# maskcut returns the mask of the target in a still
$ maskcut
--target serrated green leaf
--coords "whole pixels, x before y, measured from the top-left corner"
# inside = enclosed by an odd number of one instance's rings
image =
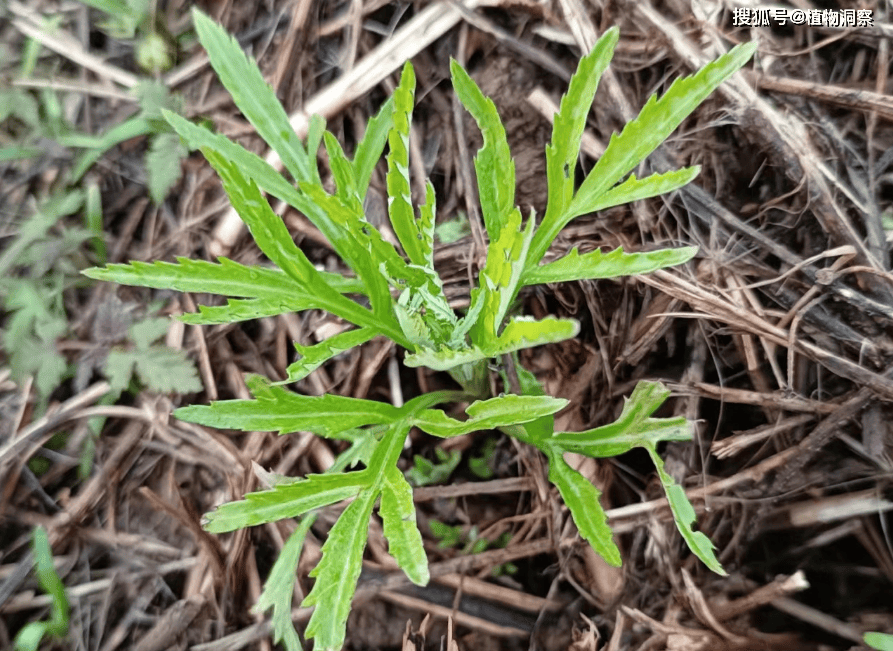
[[[275,93],[265,81],[255,62],[246,55],[236,41],[221,27],[205,14],[194,7],[193,12],[193,22],[200,41],[207,52],[211,65],[243,114],[272,149],[277,152],[284,164],[295,180],[301,182],[314,180],[312,170],[316,162],[311,162]]]
[[[355,151],[353,163],[357,190],[363,199],[366,195],[373,171],[383,152],[393,122],[394,104],[393,98],[389,98],[382,106],[378,113],[370,119],[365,132]]]
[[[282,271],[255,266],[249,267],[225,258],[219,258],[219,263],[177,257],[177,263],[157,261],[150,263],[135,261],[123,264],[113,264],[100,268],[95,267],[81,271],[84,275],[94,279],[159,289],[174,289],[185,292],[204,292],[221,295],[277,299],[286,297],[301,290],[300,286]]]
[[[313,114],[309,120],[307,132],[307,140],[306,153],[311,166],[311,177],[310,181],[318,186],[322,185],[317,163],[317,156],[322,139],[325,132],[326,120],[321,116],[317,114]]]
[[[196,367],[183,351],[161,346],[151,346],[145,349],[136,351],[135,364],[136,373],[139,378],[150,390],[161,393],[191,393],[201,391],[202,386]]]
[[[428,348],[421,348],[416,345],[416,352],[407,354],[404,359],[404,365],[408,367],[426,367],[438,371],[449,371],[463,365],[489,359],[490,356],[478,347],[473,346],[456,350],[446,347],[436,350]]]
[[[606,31],[597,42],[590,53],[581,59],[569,85],[567,93],[563,96],[554,120],[551,142],[546,149],[548,192],[547,208],[541,225],[531,247],[532,254],[531,259],[532,264],[537,264],[561,229],[560,220],[566,213],[574,194],[574,179],[582,136],[600,78],[610,61],[619,38],[619,30],[615,27]]]
[[[567,506],[582,537],[587,540],[595,551],[611,566],[619,567],[622,563],[620,552],[613,540],[613,534],[607,523],[607,516],[600,502],[600,492],[581,474],[569,466],[563,458],[560,448],[549,445],[542,447],[549,460],[549,481],[559,488],[562,499]]]
[[[170,320],[164,317],[146,318],[128,327],[128,335],[137,348],[144,349],[150,347],[150,345],[166,335],[170,327]]]
[[[161,114],[185,142],[190,149],[214,150],[226,159],[232,161],[244,175],[251,179],[264,191],[302,211],[308,202],[301,195],[299,191],[261,157],[245,149],[221,134],[214,133],[204,127],[192,123],[176,113],[164,109]],[[309,218],[313,219],[314,215],[310,213]]]
[[[370,488],[365,490],[347,507],[331,530],[322,550],[322,559],[310,574],[316,581],[311,591],[302,603],[303,607],[316,606],[306,629],[306,636],[314,638],[314,648],[323,651],[340,651],[344,643],[346,623],[362,565],[362,557],[368,534],[368,523],[375,502],[380,492],[379,488]]]
[[[342,202],[339,198],[328,194],[321,188],[313,186],[302,186],[302,190],[338,225],[341,245],[348,253],[345,260],[363,281],[379,327],[393,340],[410,349],[413,345],[401,334],[391,307],[392,301],[386,277],[381,273],[380,265],[385,264],[394,277],[404,278],[411,274],[405,262],[397,253],[393,246],[383,240],[379,231],[366,221],[361,210],[358,212]]]
[[[726,79],[743,66],[752,56],[757,47],[755,43],[739,44],[726,54],[705,66],[693,75],[675,80],[666,93],[659,98],[655,95],[651,96],[637,117],[625,125],[621,133],[612,135],[606,150],[582,184],[568,209],[568,215],[579,214],[578,206],[595,202],[663,142],[681,123],[691,113]]]
[[[287,369],[288,377],[277,385],[296,382],[304,378],[333,357],[373,339],[378,334],[375,330],[368,328],[360,328],[335,335],[324,341],[312,346],[305,346],[295,343],[295,347],[301,359],[289,365]]]
[[[422,267],[429,270],[440,285],[440,279],[434,270],[433,251],[434,234],[436,226],[436,197],[433,185],[430,181],[426,179],[425,188],[425,202],[419,209],[418,232],[418,239],[422,247],[423,257]]]
[[[185,148],[181,145],[178,135],[174,133],[161,133],[153,138],[145,158],[145,164],[148,177],[149,192],[153,202],[157,205],[161,204],[171,189],[178,181],[182,173],[181,162],[187,155]]]
[[[262,252],[275,264],[301,285],[305,287],[313,286],[315,290],[327,293],[334,293],[319,276],[317,271],[299,248],[295,244],[283,220],[274,213],[254,182],[243,175],[237,165],[224,156],[212,149],[204,149],[203,153],[221,178],[225,190],[233,207],[246,225]]]
[[[411,65],[408,61],[403,68],[400,83],[393,95],[394,101],[393,123],[388,135],[389,151],[387,158],[388,168],[387,176],[388,212],[393,229],[409,259],[416,265],[424,266],[428,259],[425,249],[422,236],[415,218],[411,196],[409,169],[409,139],[414,102],[415,76]]]
[[[456,60],[451,59],[450,66],[454,90],[465,108],[474,117],[483,136],[484,143],[474,159],[480,201],[484,223],[491,240],[496,240],[507,225],[509,215],[515,208],[515,167],[507,141],[504,127],[492,100],[485,96],[473,80]]]
[[[563,449],[594,457],[610,457],[625,453],[634,447],[655,447],[659,442],[673,440],[691,440],[693,436],[693,425],[684,417],[658,418],[650,418],[671,393],[661,382],[640,381],[627,400],[618,419],[613,423],[581,432],[558,432],[549,440]]]
[[[534,233],[534,222],[532,215],[525,228],[521,227],[521,213],[516,209],[506,217],[506,221],[497,239],[491,241],[485,265],[479,275],[479,286],[471,291],[469,312],[475,312],[478,301],[483,302],[483,307],[476,322],[470,329],[469,333],[473,344],[485,350],[494,347],[503,321],[520,287],[520,279],[525,267],[529,246]]]
[[[663,486],[677,527],[690,550],[710,569],[721,576],[728,576],[714,553],[715,546],[704,533],[693,531],[692,526],[696,521],[696,514],[682,487],[678,485],[665,469],[664,464],[653,445],[645,446],[654,463]]]
[[[262,592],[253,609],[256,614],[272,608],[273,639],[274,643],[281,643],[287,651],[302,651],[300,640],[291,620],[291,606],[298,562],[306,535],[315,518],[314,514],[305,517],[287,540],[274,564],[266,581]]]
[[[549,317],[538,320],[531,317],[517,317],[510,320],[497,340],[493,349],[486,351],[492,353],[490,357],[496,357],[522,349],[566,340],[575,337],[579,332],[580,327],[578,321],[571,319],[560,319]]]
[[[118,395],[128,388],[131,379],[133,375],[133,369],[136,362],[136,354],[132,351],[126,351],[118,349],[111,349],[108,354],[105,361],[103,371],[110,386],[110,390],[113,394]]]
[[[400,417],[400,409],[385,403],[328,394],[321,396],[304,396],[270,385],[262,392],[251,386],[256,400],[230,400],[213,402],[207,406],[194,405],[180,408],[174,411],[174,416],[186,421],[219,428],[247,431],[276,431],[280,434],[302,431],[309,431],[325,436],[333,436],[339,432],[367,425],[392,423]]]
[[[520,396],[511,394],[473,403],[465,410],[469,417],[466,421],[459,421],[448,416],[440,409],[426,409],[411,417],[411,423],[427,433],[441,437],[448,437],[461,435],[476,431],[524,423],[555,413],[567,405],[567,400],[542,396]]]
[[[389,545],[389,551],[412,582],[421,586],[427,585],[430,578],[426,554],[424,549],[421,535],[416,522],[416,513],[412,493],[412,488],[397,468],[393,466],[386,470],[383,486],[379,511],[383,524],[383,531]]]
[[[597,249],[581,256],[576,247],[565,256],[551,263],[530,268],[523,274],[521,282],[523,286],[588,279],[602,279],[644,274],[686,262],[695,256],[699,248],[693,246],[634,253],[626,253],[621,246],[607,254]]]
[[[336,195],[346,205],[352,206],[356,212],[362,212],[362,198],[357,191],[352,162],[348,160],[340,144],[332,133],[327,131],[323,133],[325,147],[329,158],[329,162],[336,186]]]
[[[318,475],[309,475],[306,479],[280,484],[270,489],[246,494],[243,500],[222,504],[216,510],[206,514],[203,523],[205,530],[211,533],[222,533],[292,517],[296,517],[310,511],[354,497],[371,481],[367,473],[360,472]]]
[[[580,195],[573,200],[574,209],[568,212],[568,220],[584,214],[601,211],[611,207],[657,196],[674,191],[690,183],[700,173],[700,165],[664,173],[655,173],[643,179],[638,179],[635,174],[631,174],[626,180],[597,197],[585,197]]]
[[[579,330],[578,322],[568,319],[555,319],[550,317],[540,320],[518,317],[509,322],[501,335],[493,341],[485,348],[474,346],[457,349],[442,347],[436,350],[431,348],[419,348],[415,353],[407,354],[404,359],[404,364],[409,367],[417,367],[422,366],[441,371],[454,369],[459,366],[493,358],[522,349],[565,340],[576,336]]]
[[[182,315],[181,320],[190,323],[224,323],[314,308],[324,309],[357,325],[376,328],[390,335],[396,328],[380,322],[371,312],[335,291],[320,294],[315,291],[316,283],[311,283],[310,289],[302,286],[281,270],[255,266],[248,267],[224,258],[219,258],[219,264],[179,257],[177,264],[159,261],[148,263],[136,261],[125,264],[115,264],[100,268],[90,268],[80,272],[91,278],[131,285],[191,292],[203,292],[260,299],[256,301],[232,301],[226,306],[200,308],[199,315]]]
[[[178,315],[174,318],[184,323],[192,325],[206,325],[232,323],[311,309],[317,307],[317,302],[306,297],[296,297],[288,301],[277,299],[228,299],[226,305],[216,306],[197,305],[198,312]]]

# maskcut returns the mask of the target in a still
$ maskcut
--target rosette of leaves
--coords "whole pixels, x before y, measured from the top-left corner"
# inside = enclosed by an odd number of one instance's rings
[[[595,488],[563,460],[566,450],[598,457],[617,455],[637,446],[646,448],[656,463],[678,526],[690,548],[714,571],[723,572],[705,535],[691,530],[695,512],[681,490],[666,473],[656,451],[657,442],[692,438],[691,424],[681,418],[651,418],[669,392],[659,383],[643,382],[633,391],[617,423],[585,432],[553,432],[553,416],[567,401],[545,395],[541,386],[517,361],[517,350],[572,338],[580,330],[577,321],[549,317],[537,320],[512,313],[520,288],[536,284],[641,274],[687,261],[697,252],[694,246],[647,252],[571,253],[542,265],[544,254],[565,225],[576,216],[678,189],[697,176],[696,166],[639,179],[630,172],[671,133],[702,100],[752,56],[753,45],[739,46],[692,76],[676,81],[660,99],[652,96],[638,117],[612,138],[605,152],[578,188],[573,183],[581,138],[599,79],[611,59],[619,31],[611,28],[582,60],[561,103],[547,151],[548,205],[542,220],[522,216],[514,201],[515,173],[504,130],[494,105],[455,61],[451,67],[454,89],[483,132],[484,144],[474,160],[489,248],[468,308],[461,315],[450,308],[433,263],[435,200],[432,183],[426,182],[425,204],[415,207],[410,198],[408,148],[415,84],[412,66],[405,64],[397,90],[372,119],[350,158],[319,117],[312,119],[306,141],[302,143],[256,65],[220,27],[196,10],[195,27],[212,65],[242,112],[283,161],[287,176],[225,137],[167,111],[164,116],[189,147],[200,149],[217,171],[233,206],[272,265],[247,266],[228,259],[124,264],[86,270],[89,277],[141,286],[218,294],[228,298],[226,305],[201,306],[198,312],[178,317],[189,324],[218,324],[311,309],[325,310],[356,327],[315,345],[295,345],[301,358],[289,367],[286,381],[275,383],[255,375],[247,379],[253,398],[178,408],[176,417],[203,425],[249,431],[308,432],[353,443],[327,473],[300,478],[269,477],[270,487],[208,513],[204,525],[210,532],[224,532],[286,518],[304,517],[268,580],[260,607],[272,607],[275,637],[294,650],[300,643],[289,619],[294,570],[310,514],[322,507],[351,499],[329,534],[319,563],[311,574],[317,580],[302,605],[316,607],[305,632],[317,649],[341,649],[352,596],[359,577],[369,521],[377,504],[389,550],[412,581],[424,585],[429,577],[409,484],[396,466],[411,427],[442,438],[497,428],[539,448],[549,459],[550,473],[582,534],[609,563],[619,566],[620,558]],[[424,394],[401,406],[334,395],[309,397],[282,387],[305,377],[329,359],[377,336],[384,336],[406,349],[405,364],[450,372],[464,390]],[[318,271],[295,244],[282,220],[272,210],[265,193],[285,202],[311,219],[352,272],[342,275]],[[373,169],[387,147],[388,214],[402,251],[390,244],[364,216],[363,207]],[[489,396],[488,367],[493,358],[510,361],[520,394]],[[317,166],[317,150],[324,145],[335,183],[334,194],[323,188]],[[454,419],[436,406],[456,402],[468,403],[465,420]],[[363,469],[344,471],[361,461]]]

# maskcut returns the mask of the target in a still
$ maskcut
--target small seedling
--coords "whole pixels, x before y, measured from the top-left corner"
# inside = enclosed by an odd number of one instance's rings
[[[40,525],[33,531],[32,548],[35,560],[35,570],[41,587],[51,598],[51,615],[49,620],[32,622],[23,627],[16,636],[14,643],[16,651],[36,651],[45,637],[62,638],[67,634],[69,626],[69,603],[61,580],[56,572],[46,530]]]
[[[662,441],[692,439],[692,425],[683,418],[652,418],[670,392],[658,382],[639,382],[615,423],[583,432],[554,432],[554,416],[568,401],[546,395],[535,377],[518,362],[517,350],[574,338],[580,329],[576,320],[548,317],[539,320],[514,314],[519,291],[526,286],[571,280],[612,278],[645,273],[686,262],[696,254],[695,246],[639,253],[574,251],[543,265],[544,255],[560,232],[574,217],[678,189],[698,175],[697,166],[639,178],[630,173],[721,83],[749,60],[756,47],[742,44],[692,76],[676,81],[661,98],[651,97],[637,118],[612,137],[605,151],[578,188],[574,185],[581,139],[596,88],[618,42],[618,30],[612,27],[580,62],[555,118],[547,159],[548,201],[543,219],[524,218],[514,202],[515,171],[502,124],[494,105],[456,61],[451,64],[453,88],[484,134],[475,162],[482,216],[490,244],[467,310],[457,314],[449,305],[434,265],[435,196],[428,181],[423,206],[411,204],[408,154],[415,85],[413,69],[407,62],[393,96],[372,119],[350,159],[319,117],[311,121],[306,144],[300,141],[258,67],[218,25],[196,10],[195,27],[212,65],[244,115],[282,159],[290,179],[225,137],[165,111],[165,117],[190,148],[199,148],[217,171],[233,205],[272,265],[244,265],[228,259],[119,264],[85,271],[92,278],[150,287],[229,296],[225,305],[204,306],[179,318],[189,324],[228,323],[310,309],[325,310],[356,327],[314,345],[296,345],[299,357],[281,383],[249,375],[250,400],[228,400],[176,409],[177,418],[203,425],[249,431],[308,432],[353,443],[329,472],[301,478],[267,477],[269,488],[209,512],[203,526],[214,534],[304,515],[299,533],[314,510],[345,500],[351,500],[329,533],[304,607],[316,607],[305,630],[317,649],[341,649],[351,600],[359,578],[370,518],[377,505],[391,553],[413,583],[427,584],[429,573],[410,485],[396,466],[411,427],[441,438],[497,429],[541,450],[549,461],[549,472],[582,535],[611,566],[622,562],[596,488],[564,460],[565,451],[606,458],[643,446],[655,463],[677,526],[690,549],[713,571],[724,574],[707,536],[691,529],[696,515],[684,492],[665,471],[656,446]],[[405,348],[405,365],[449,372],[463,389],[422,394],[401,406],[334,395],[304,396],[282,387],[305,377],[331,358],[380,335]],[[262,194],[268,193],[306,215],[327,238],[352,274],[340,275],[316,270]],[[299,646],[288,617],[298,542],[290,543],[268,579],[262,605],[274,604],[274,631],[290,650]],[[388,217],[403,251],[390,244],[366,218],[362,209],[373,171],[387,144]],[[334,194],[322,187],[316,152],[324,142],[335,183]],[[502,365],[504,394],[492,396],[489,367],[494,358]],[[457,420],[436,407],[451,403],[464,403],[467,419]],[[359,461],[363,469],[344,471]]]

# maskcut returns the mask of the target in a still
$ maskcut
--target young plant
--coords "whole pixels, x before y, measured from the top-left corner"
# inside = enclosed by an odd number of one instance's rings
[[[544,254],[565,225],[576,216],[678,189],[697,176],[696,166],[639,179],[631,172],[725,79],[749,60],[755,46],[742,44],[692,76],[676,81],[660,99],[652,96],[638,117],[612,138],[604,154],[577,189],[574,180],[582,134],[600,75],[605,71],[619,37],[616,27],[608,31],[581,62],[561,103],[547,151],[548,205],[542,220],[524,219],[514,202],[515,173],[504,130],[493,104],[455,61],[451,66],[454,89],[483,132],[484,144],[475,161],[483,219],[490,245],[467,311],[459,315],[450,308],[433,263],[435,208],[433,186],[427,182],[425,204],[414,208],[410,199],[408,148],[415,82],[412,68],[407,62],[395,93],[374,116],[350,159],[319,117],[311,122],[306,145],[297,138],[285,113],[255,65],[220,27],[197,11],[194,24],[212,64],[244,115],[279,155],[291,180],[225,137],[168,112],[164,115],[190,148],[200,148],[220,176],[229,198],[272,265],[246,266],[228,259],[122,264],[84,271],[93,278],[149,287],[229,296],[226,305],[204,306],[180,319],[191,324],[227,323],[309,309],[325,310],[356,327],[314,345],[295,345],[301,358],[289,367],[287,380],[275,383],[257,375],[246,378],[254,399],[222,401],[175,410],[178,418],[203,425],[249,431],[308,432],[353,442],[330,471],[304,478],[264,477],[270,487],[207,514],[204,528],[219,533],[287,518],[306,517],[286,547],[288,562],[277,563],[267,583],[262,604],[274,606],[274,630],[290,650],[299,646],[288,616],[294,568],[309,513],[328,505],[352,499],[329,533],[319,564],[310,574],[317,580],[302,605],[316,607],[305,631],[319,649],[341,649],[351,601],[359,577],[369,521],[377,504],[390,551],[413,583],[426,584],[429,575],[410,486],[396,465],[411,427],[442,438],[495,428],[541,449],[549,460],[549,478],[558,488],[584,538],[613,566],[622,562],[595,487],[563,460],[565,451],[607,458],[643,446],[654,459],[678,527],[688,545],[713,571],[724,573],[706,536],[691,529],[695,514],[683,491],[664,470],[655,448],[660,441],[691,439],[693,426],[683,418],[651,417],[670,392],[657,382],[640,382],[615,423],[584,432],[555,432],[553,417],[568,401],[546,395],[534,376],[518,363],[517,350],[573,338],[580,328],[575,320],[549,317],[537,320],[512,313],[521,288],[535,284],[641,274],[687,261],[697,252],[695,246],[641,253],[573,251],[553,262],[541,264]],[[404,364],[449,372],[463,389],[418,396],[401,406],[334,395],[311,397],[291,392],[281,386],[302,379],[331,358],[379,335],[405,348]],[[282,220],[273,213],[264,192],[300,210],[319,228],[354,275],[346,276],[318,271],[294,242]],[[388,215],[403,252],[387,242],[364,216],[363,205],[373,169],[387,144]],[[335,183],[334,194],[323,188],[316,163],[320,142],[325,146]],[[491,396],[488,374],[493,358],[502,364],[505,394]],[[465,421],[449,417],[438,405],[468,402]],[[363,469],[344,471],[360,461]],[[348,297],[362,294],[364,304]]]
[[[30,622],[17,633],[14,643],[15,651],[36,651],[45,637],[60,639],[66,637],[69,626],[69,603],[65,593],[64,586],[55,569],[53,558],[46,531],[41,525],[34,529],[32,537],[32,549],[35,561],[35,570],[40,586],[51,598],[51,614],[49,620]]]

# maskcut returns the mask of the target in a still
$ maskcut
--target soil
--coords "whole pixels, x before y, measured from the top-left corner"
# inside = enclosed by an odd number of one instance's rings
[[[542,216],[547,196],[544,156],[553,111],[582,52],[609,26],[620,25],[620,40],[591,112],[577,176],[586,175],[610,138],[654,94],[740,41],[759,40],[757,57],[698,108],[636,174],[700,164],[699,178],[678,192],[574,219],[547,255],[623,247],[627,252],[694,243],[700,253],[684,266],[641,277],[539,286],[521,294],[528,314],[577,318],[582,330],[574,340],[525,352],[521,359],[552,395],[571,400],[558,426],[577,431],[612,421],[639,379],[662,380],[674,394],[658,415],[684,415],[698,423],[696,440],[662,447],[667,469],[686,489],[728,575],[714,575],[689,553],[675,528],[649,457],[635,451],[614,459],[581,460],[580,469],[599,489],[624,560],[622,569],[608,567],[581,539],[539,453],[492,431],[439,443],[462,458],[445,486],[416,489],[416,504],[434,581],[426,588],[409,587],[388,557],[379,522],[374,520],[344,649],[597,651],[861,649],[865,631],[893,632],[893,312],[888,231],[893,205],[893,147],[889,8],[872,0],[816,3],[814,9],[872,11],[873,25],[843,29],[818,24],[735,26],[732,5],[708,0],[491,2],[474,9],[443,2],[207,1],[200,4],[252,53],[289,113],[319,109],[347,151],[398,80],[399,66],[410,55],[418,80],[412,171],[428,174],[438,193],[438,223],[476,214],[472,159],[482,140],[471,118],[457,108],[449,81],[450,56],[463,63],[502,114],[516,166],[518,206]],[[32,379],[11,375],[8,349],[0,365],[0,648],[8,648],[23,625],[50,617],[27,550],[33,526],[44,525],[71,604],[69,633],[41,649],[273,649],[268,618],[250,610],[294,521],[218,536],[201,529],[201,514],[260,487],[254,466],[295,477],[325,470],[342,447],[306,434],[232,433],[191,425],[170,417],[176,406],[247,396],[244,373],[282,379],[295,356],[291,342],[314,343],[346,327],[329,315],[308,312],[223,326],[171,328],[165,341],[197,361],[204,391],[190,395],[128,390],[111,406],[103,402],[103,360],[153,301],[164,316],[193,310],[208,297],[72,282],[63,293],[68,328],[55,345],[74,370],[44,398]],[[149,141],[139,136],[109,149],[86,176],[100,191],[109,262],[225,256],[248,265],[262,258],[247,232],[231,225],[221,184],[198,152],[183,161],[181,178],[159,206],[150,201],[143,158]],[[179,40],[171,69],[158,77],[182,98],[185,116],[203,120],[262,156],[268,149],[239,112],[189,35],[189,2],[157,2],[155,21]],[[307,394],[330,393],[394,401],[393,366],[404,398],[452,385],[447,375],[401,367],[402,351],[377,339],[332,361],[293,388]],[[5,80],[15,77],[34,15],[61,13],[61,32],[116,70],[138,75],[133,41],[109,33],[99,12],[40,0],[0,9]],[[77,129],[101,134],[133,114],[134,105],[102,91],[124,87],[105,69],[46,47],[36,69],[79,82],[88,93],[58,91]],[[4,251],[38,203],[66,183],[73,157],[45,139],[46,152],[25,163],[0,159]],[[474,222],[468,235],[437,250],[436,261],[451,302],[462,308],[485,254]],[[294,620],[302,634],[310,612],[297,607],[337,510],[324,510],[312,530],[299,567]],[[283,217],[308,257],[329,269],[342,269],[333,251],[302,215],[286,210]],[[429,526],[435,520],[502,544],[475,555],[439,545]],[[322,101],[324,90],[368,61],[369,90]],[[416,454],[436,462],[437,440],[415,431],[400,463],[408,471]],[[373,174],[370,222],[386,222],[384,170],[382,163]],[[455,18],[432,38],[432,22],[405,39],[405,25],[438,9]],[[2,123],[3,146],[14,143],[25,127],[12,117]],[[376,48],[387,38],[402,43],[394,63],[379,59]],[[471,459],[489,454],[487,479],[473,472]],[[86,475],[77,471],[85,445],[96,449]],[[60,220],[57,231],[84,223],[82,214]],[[97,436],[89,428],[98,414],[106,416]],[[84,245],[82,268],[96,261]]]

